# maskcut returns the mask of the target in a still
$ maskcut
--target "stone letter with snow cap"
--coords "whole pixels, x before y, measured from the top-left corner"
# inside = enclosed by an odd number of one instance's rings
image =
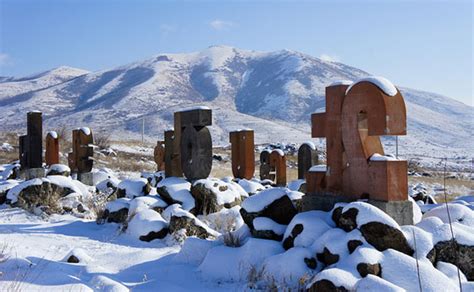
[[[92,170],[93,162],[92,158],[93,156],[93,138],[92,131],[88,128],[84,127],[73,130],[73,152],[69,153],[68,158],[70,170],[79,174],[87,173]]]
[[[235,178],[246,179],[252,179],[254,174],[255,168],[254,136],[254,130],[240,130],[238,131],[230,132],[229,135],[230,142],[232,147],[231,151],[232,161],[232,171]]]
[[[46,165],[50,166],[54,164],[59,164],[59,147],[58,136],[56,132],[52,131],[51,131],[47,133],[46,138],[46,146],[45,159]]]
[[[157,144],[154,149],[154,160],[157,165],[157,171],[160,171],[165,170],[165,152],[164,141],[157,141]]]
[[[212,139],[208,128],[206,126],[212,125],[212,112],[209,108],[201,107],[175,113],[175,141],[178,140],[180,145],[179,149],[180,153],[181,167],[186,178],[190,180],[194,180],[206,178],[209,176],[212,168]]]
[[[306,174],[311,167],[312,166],[317,164],[318,162],[318,154],[316,148],[314,144],[310,142],[306,142],[301,145],[298,150],[298,179],[304,179]]]
[[[325,137],[327,141],[327,166],[323,173],[319,169],[310,170],[306,176],[308,192],[317,194],[318,205],[324,209],[331,208],[330,204],[336,203],[336,198],[347,201],[359,199],[368,199],[395,217],[401,215],[399,219],[406,224],[403,218],[408,217],[393,209],[401,210],[408,197],[407,162],[385,155],[379,136],[386,135],[406,135],[406,111],[404,99],[396,87],[383,77],[368,77],[360,80],[351,85],[347,83],[339,83],[331,85],[326,88],[326,112],[312,114],[312,137]],[[393,206],[400,202],[400,208]],[[394,202],[390,207],[386,202]]]

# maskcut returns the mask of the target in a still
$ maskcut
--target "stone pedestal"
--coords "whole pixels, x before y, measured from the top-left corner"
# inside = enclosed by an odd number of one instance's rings
[[[45,169],[43,168],[28,168],[30,169],[25,169],[20,172],[20,177],[26,180],[29,180],[37,178],[41,178],[45,177]]]
[[[413,211],[412,202],[407,200],[403,201],[382,201],[372,200],[361,200],[373,205],[380,209],[389,215],[400,225],[413,225]],[[336,203],[343,202],[348,203],[354,201],[347,197],[342,195],[326,194],[321,193],[317,195],[313,194],[308,194],[302,198],[302,211],[318,210],[329,211],[333,208]]]
[[[84,184],[89,186],[93,186],[94,184],[94,176],[92,172],[87,172],[85,173],[78,173],[77,176],[77,180],[81,181]]]

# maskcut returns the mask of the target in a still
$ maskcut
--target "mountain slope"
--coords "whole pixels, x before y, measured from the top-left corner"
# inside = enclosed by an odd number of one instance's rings
[[[310,114],[325,109],[325,87],[337,79],[354,80],[371,74],[340,63],[328,62],[297,52],[285,50],[274,52],[256,52],[221,46],[213,46],[201,52],[185,54],[161,54],[146,60],[108,70],[90,73],[80,72],[71,75],[71,79],[58,82],[40,82],[44,75],[0,83],[0,121],[7,130],[16,130],[25,125],[24,113],[29,110],[41,110],[45,113],[46,129],[65,125],[71,128],[87,124],[96,130],[106,130],[121,138],[134,138],[140,134],[142,117],[147,121],[146,134],[153,139],[161,137],[164,130],[172,126],[172,112],[196,104],[209,105],[214,111],[213,140],[219,144],[228,144],[228,131],[244,127],[250,127],[256,130],[257,143],[278,141],[299,142],[310,139]],[[472,155],[473,150],[469,143],[472,134],[473,108],[449,98],[435,94],[406,88],[400,88],[406,100],[408,112],[408,136],[399,139],[404,153],[447,155]],[[39,86],[33,87],[32,81]]]

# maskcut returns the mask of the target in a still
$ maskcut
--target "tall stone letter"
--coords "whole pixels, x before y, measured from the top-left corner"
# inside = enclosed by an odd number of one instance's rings
[[[249,179],[253,178],[255,167],[254,137],[254,130],[243,130],[239,131],[229,132],[231,146],[232,166],[232,171],[235,178],[245,179]]]
[[[46,146],[45,159],[46,165],[50,166],[54,164],[58,164],[59,162],[59,145],[57,133],[53,131],[50,131],[46,136]]]

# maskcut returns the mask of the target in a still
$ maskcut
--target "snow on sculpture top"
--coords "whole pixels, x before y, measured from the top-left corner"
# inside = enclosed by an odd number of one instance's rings
[[[346,89],[346,94],[350,91],[352,87],[361,82],[368,82],[372,83],[378,87],[386,94],[390,96],[394,96],[396,95],[398,91],[391,81],[383,77],[377,76],[368,76],[370,77],[365,77],[357,80],[349,86],[347,90]],[[350,85],[348,84],[340,84],[342,85]]]

